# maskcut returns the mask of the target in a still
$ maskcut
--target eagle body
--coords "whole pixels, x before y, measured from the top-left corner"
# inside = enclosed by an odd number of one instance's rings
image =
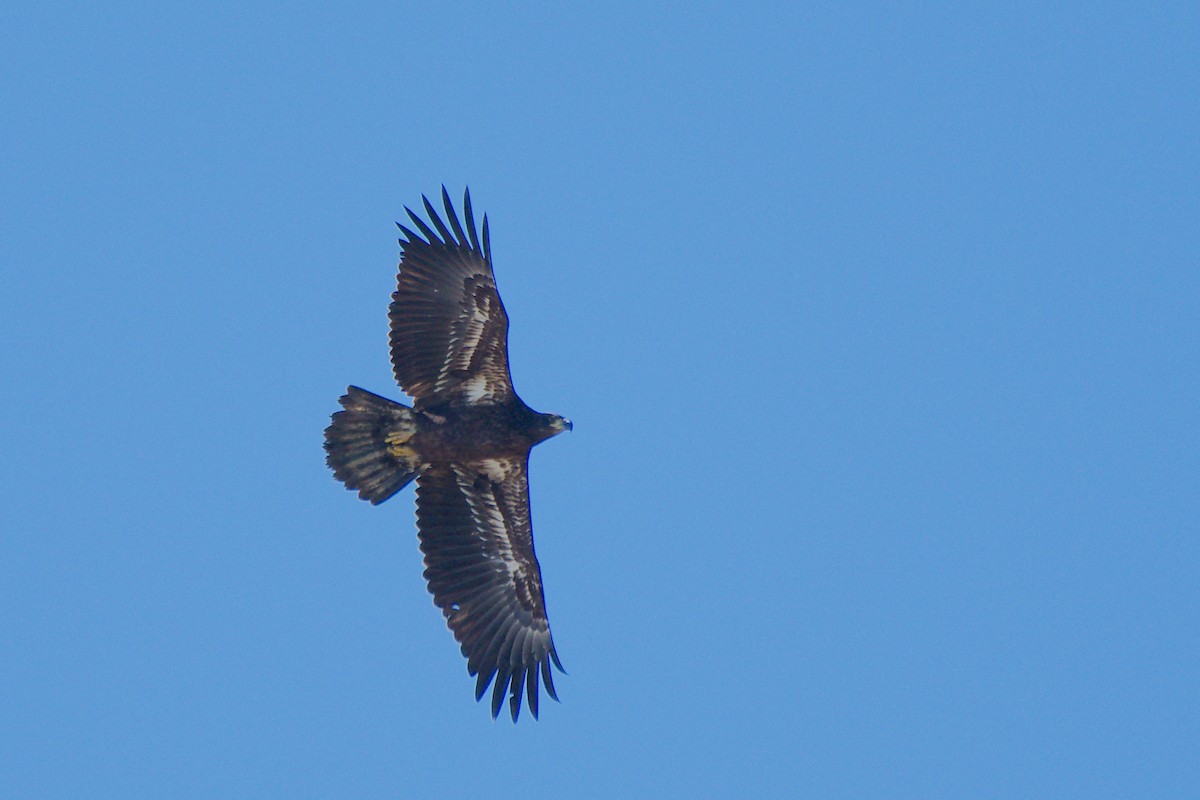
[[[391,358],[397,383],[415,400],[411,407],[351,385],[325,433],[326,459],[336,478],[374,505],[386,501],[414,479],[417,485],[417,525],[428,587],[467,660],[468,673],[476,677],[477,700],[494,681],[491,710],[496,717],[507,694],[513,722],[517,721],[523,694],[535,719],[538,713],[539,683],[557,700],[550,667],[562,668],[549,631],[540,567],[534,551],[529,503],[528,466],[531,447],[573,427],[563,416],[535,412],[517,396],[510,378],[507,351],[508,318],[494,283],[487,217],[483,218],[482,239],[475,227],[469,193],[464,195],[464,226],[443,186],[444,222],[428,199],[423,199],[428,221],[406,208],[419,233],[402,225],[402,255],[389,313]]]
[[[424,463],[431,463],[486,459],[521,453],[527,454],[533,446],[565,430],[559,416],[537,413],[519,400],[501,405],[475,406],[460,409],[450,408],[435,408],[416,412],[416,431],[408,443]]]

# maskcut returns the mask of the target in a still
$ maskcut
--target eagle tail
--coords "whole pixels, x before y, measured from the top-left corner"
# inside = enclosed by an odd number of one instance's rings
[[[333,414],[331,423],[325,431],[325,447],[328,465],[334,472],[335,477],[349,489],[358,491],[360,497],[376,505],[385,501],[415,478],[420,468],[420,458],[406,443],[416,431],[415,415],[411,408],[351,385],[339,400],[344,409]]]

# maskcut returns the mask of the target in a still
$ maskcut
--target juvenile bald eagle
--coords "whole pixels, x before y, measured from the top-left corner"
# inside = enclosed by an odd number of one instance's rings
[[[549,696],[557,701],[550,664],[562,669],[549,629],[540,571],[532,539],[528,483],[528,459],[532,446],[573,427],[564,416],[534,412],[514,393],[507,356],[508,318],[497,291],[492,266],[488,221],[484,215],[481,240],[475,226],[469,192],[464,195],[464,228],[443,186],[442,198],[449,227],[426,197],[422,200],[432,226],[411,210],[405,209],[419,233],[402,225],[398,286],[389,309],[391,362],[398,385],[415,400],[412,408],[351,385],[325,433],[326,459],[336,478],[374,504],[382,503],[416,478],[417,524],[428,588],[467,660],[468,673],[476,678],[477,701],[495,679],[491,707],[495,718],[507,693],[514,723],[525,692],[532,715],[537,718],[539,676]]]

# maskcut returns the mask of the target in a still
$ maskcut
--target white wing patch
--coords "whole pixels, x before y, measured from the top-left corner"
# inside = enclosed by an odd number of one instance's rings
[[[484,459],[480,464],[485,475],[494,483],[502,482],[507,476],[512,467],[511,462],[501,461],[494,459]]]
[[[469,370],[491,317],[491,298],[485,295],[481,298],[473,298],[466,313],[458,319],[451,333],[447,356],[440,369],[434,388],[440,391],[447,389],[454,382],[458,380],[457,375]],[[488,395],[486,380],[481,377],[476,377],[468,384],[467,393],[472,403]]]
[[[492,395],[487,379],[484,376],[478,375],[471,378],[463,384],[462,388],[466,401],[470,403],[475,403]]]

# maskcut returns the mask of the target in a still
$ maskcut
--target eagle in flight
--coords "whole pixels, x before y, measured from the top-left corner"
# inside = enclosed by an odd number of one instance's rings
[[[524,692],[534,718],[538,717],[539,677],[548,695],[557,701],[550,665],[562,669],[549,629],[541,576],[532,538],[527,463],[532,446],[573,427],[568,418],[534,411],[514,393],[507,354],[508,317],[498,295],[492,265],[487,216],[483,217],[482,238],[477,231],[468,190],[464,197],[464,226],[443,186],[444,222],[428,199],[422,197],[429,222],[405,208],[418,232],[403,226],[398,281],[389,310],[391,359],[397,384],[414,400],[412,408],[350,385],[324,434],[327,462],[337,479],[375,505],[384,502],[415,478],[418,534],[428,588],[467,660],[468,673],[476,678],[477,701],[495,680],[490,710],[496,718],[507,693],[513,722],[517,721]]]

